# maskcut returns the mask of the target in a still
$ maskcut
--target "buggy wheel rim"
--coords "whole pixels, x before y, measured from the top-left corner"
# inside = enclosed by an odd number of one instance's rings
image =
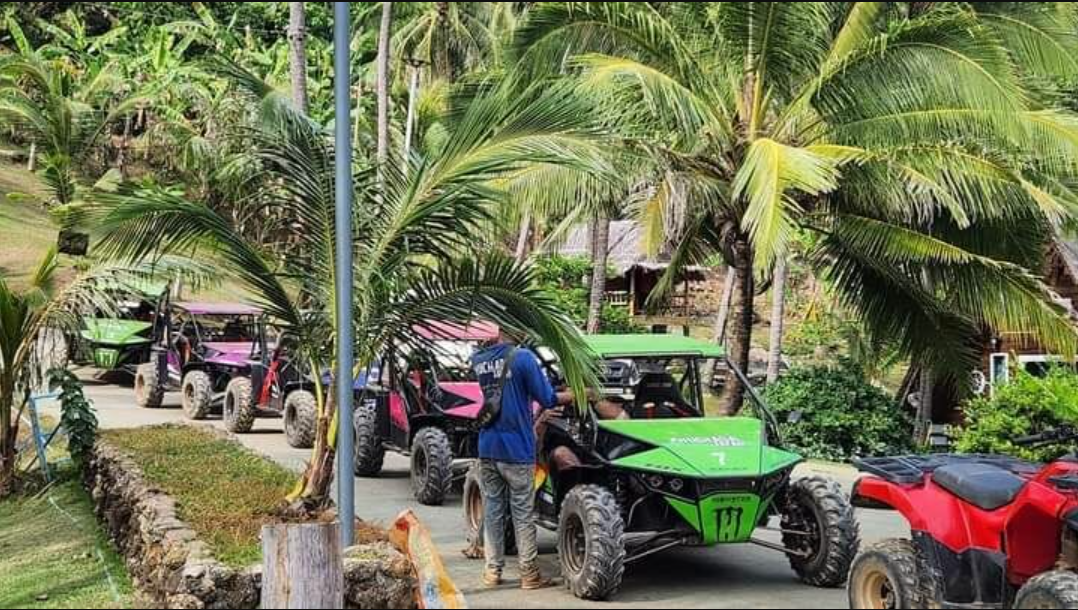
[[[818,514],[816,508],[796,501],[790,508],[788,513],[790,525],[790,529],[806,533],[796,537],[798,544],[794,550],[808,553],[802,560],[808,562],[816,560],[822,551],[822,544],[825,526],[822,520],[822,516]]]
[[[427,465],[428,461],[425,452],[422,448],[418,448],[413,454],[412,459],[412,476],[417,485],[422,486],[425,480],[427,472]]]
[[[223,409],[223,417],[225,420],[229,420],[233,418],[235,411],[235,399],[231,392],[227,392],[224,398],[222,409]]]
[[[564,546],[563,560],[570,573],[577,574],[582,571],[587,555],[587,540],[584,523],[579,515],[574,514],[568,516],[564,526],[563,536]]]
[[[861,576],[855,586],[861,607],[872,609],[894,609],[898,608],[896,592],[889,577],[883,569],[875,568]]]
[[[291,435],[294,431],[296,416],[296,412],[294,408],[285,408],[284,413],[284,426],[287,434]]]
[[[193,401],[194,397],[194,389],[193,384],[185,384],[184,391],[184,397],[186,405],[191,405]]]
[[[141,400],[145,395],[145,389],[146,383],[144,378],[141,374],[137,374],[135,378],[135,389],[136,397]]]

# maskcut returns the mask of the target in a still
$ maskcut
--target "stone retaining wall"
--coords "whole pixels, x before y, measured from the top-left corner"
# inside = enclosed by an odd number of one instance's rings
[[[84,467],[84,483],[92,496],[96,513],[113,543],[124,558],[143,606],[161,608],[258,608],[260,595],[261,565],[239,570],[215,561],[209,549],[178,516],[174,499],[145,482],[140,469],[120,451],[103,440],[99,440]],[[355,547],[345,552],[345,594],[347,607],[378,608],[414,608],[415,577],[409,560],[387,542]]]

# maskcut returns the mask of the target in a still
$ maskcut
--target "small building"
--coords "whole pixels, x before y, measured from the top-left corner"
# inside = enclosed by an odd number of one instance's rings
[[[618,220],[610,223],[608,246],[608,265],[612,271],[612,276],[608,278],[605,297],[608,303],[627,306],[633,316],[652,315],[658,318],[669,318],[681,320],[712,315],[718,311],[722,288],[722,272],[703,266],[688,266],[678,279],[676,287],[664,304],[652,311],[648,312],[648,300],[670,265],[671,255],[667,252],[654,256],[649,256],[644,245],[644,230],[636,221]],[[591,258],[593,241],[589,225],[578,225],[571,230],[565,240],[546,249],[546,253],[562,256]]]
[[[985,338],[985,348],[982,354],[981,370],[974,373],[974,391],[989,392],[995,385],[1006,381],[1011,371],[1017,368],[1035,374],[1041,374],[1053,363],[1061,362],[1059,356],[1051,353],[1029,335],[1017,333],[997,333],[989,331]],[[1054,294],[1057,303],[1066,310],[1078,325],[1078,241],[1060,238],[1055,240],[1044,263],[1043,274],[1045,283]]]

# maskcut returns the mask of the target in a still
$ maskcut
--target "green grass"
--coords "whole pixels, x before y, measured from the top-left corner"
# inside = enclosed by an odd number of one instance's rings
[[[273,514],[295,483],[296,474],[236,444],[222,439],[202,429],[177,425],[102,432],[103,436],[130,456],[142,469],[148,481],[173,497],[177,502],[179,517],[193,528],[198,536],[209,545],[216,559],[230,566],[241,567],[259,562],[261,555],[258,536],[263,523],[273,520]]]
[[[40,192],[38,178],[23,168],[0,160],[0,235],[18,236],[18,239],[5,239],[0,242],[0,275],[11,281],[17,287],[21,287],[56,240],[57,230],[50,220],[38,197]]]
[[[98,528],[89,498],[72,472],[66,472],[64,480],[39,498],[18,498],[0,502],[0,584],[0,608],[131,608],[132,587],[122,560],[111,548],[103,532]]]

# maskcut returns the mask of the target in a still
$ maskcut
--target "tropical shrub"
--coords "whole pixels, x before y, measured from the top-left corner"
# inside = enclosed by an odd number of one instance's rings
[[[964,405],[965,425],[956,431],[956,448],[963,453],[998,453],[1036,461],[1049,461],[1067,452],[1069,448],[1064,446],[1024,447],[1015,444],[1014,440],[1022,436],[1036,434],[1065,423],[1073,425],[1078,423],[1078,375],[1063,368],[1054,368],[1044,377],[1036,377],[1020,370],[1009,383],[996,387],[993,395],[974,398]]]
[[[49,373],[50,387],[60,391],[59,401],[61,408],[60,426],[66,434],[68,441],[68,452],[75,461],[81,461],[93,447],[97,436],[98,422],[93,405],[84,395],[81,381],[69,370],[62,368],[54,368]]]
[[[579,327],[583,328],[587,320],[589,297],[589,285],[587,281],[592,272],[592,262],[585,257],[576,257],[549,256],[540,258],[537,262],[537,276],[540,284],[558,305],[574,322]],[[634,322],[626,307],[603,303],[601,332],[619,334],[639,332],[642,328]]]
[[[873,456],[904,452],[911,448],[912,420],[885,392],[867,382],[859,366],[847,359],[841,359],[837,365],[796,368],[765,390],[765,397],[779,419],[785,441],[790,449],[810,458],[844,461],[856,456]],[[800,411],[801,417],[797,422],[789,422],[790,414]]]

